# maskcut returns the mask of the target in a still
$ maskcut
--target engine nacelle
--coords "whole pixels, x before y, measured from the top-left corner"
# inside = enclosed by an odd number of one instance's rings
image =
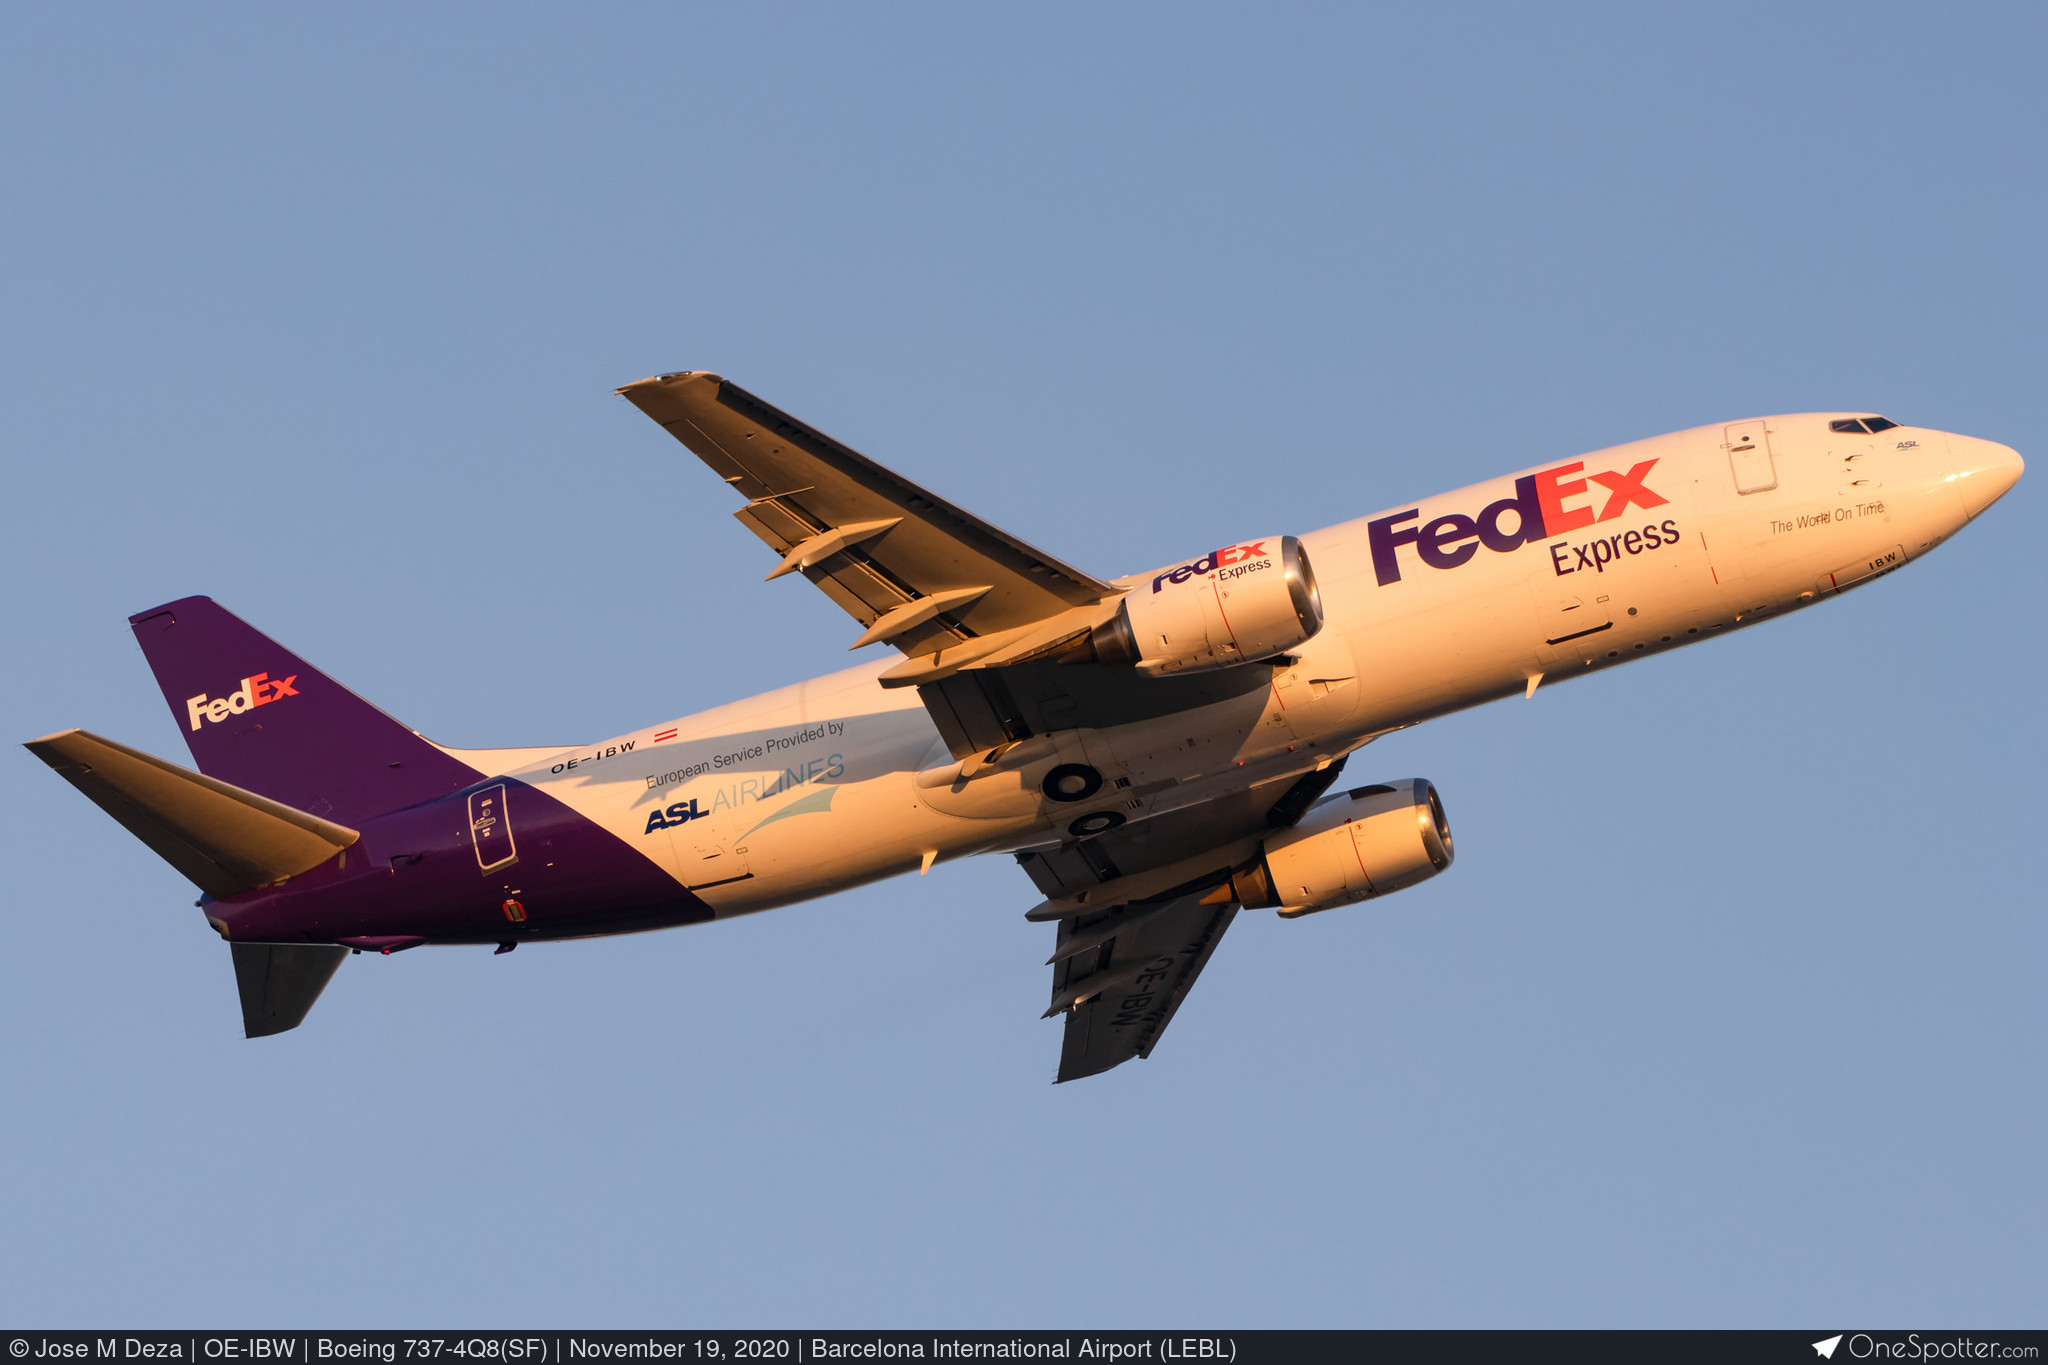
[[[1316,635],[1323,623],[1322,604],[1308,559],[1296,537],[1274,536],[1230,545],[1199,558],[1146,576],[1124,596],[1115,616],[1093,631],[1094,657],[1100,662],[1135,666],[1156,673],[1217,669],[1282,653]]]
[[[1394,783],[1366,786],[1317,804],[1299,825],[1269,837],[1259,860],[1233,877],[1232,892],[1246,908],[1279,908],[1280,916],[1290,918],[1389,894],[1427,879],[1450,866],[1454,856],[1452,836],[1438,795],[1428,780],[1412,779]]]

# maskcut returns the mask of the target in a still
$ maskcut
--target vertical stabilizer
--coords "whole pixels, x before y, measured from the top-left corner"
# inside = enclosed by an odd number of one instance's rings
[[[177,600],[130,618],[130,623],[201,773],[328,820],[355,827],[378,815],[456,791],[481,776],[204,596]]]

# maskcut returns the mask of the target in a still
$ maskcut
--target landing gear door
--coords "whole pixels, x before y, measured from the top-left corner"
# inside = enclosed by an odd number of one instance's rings
[[[1774,462],[1769,443],[1769,433],[1762,418],[1749,422],[1729,425],[1726,429],[1726,442],[1737,494],[1748,494],[1774,489],[1777,485]]]

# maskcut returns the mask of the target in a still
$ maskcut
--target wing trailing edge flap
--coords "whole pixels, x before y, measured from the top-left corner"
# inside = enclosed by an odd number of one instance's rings
[[[26,743],[30,750],[207,894],[220,898],[279,882],[318,866],[357,841],[356,831],[81,730],[70,730]]]
[[[1028,545],[709,372],[682,372],[638,381],[619,390],[749,500],[734,516],[783,557],[769,577],[800,571],[860,624],[864,631],[854,647],[886,640],[908,657],[882,677],[885,686],[910,686],[945,677],[962,667],[996,667],[1080,640],[1121,591]]]

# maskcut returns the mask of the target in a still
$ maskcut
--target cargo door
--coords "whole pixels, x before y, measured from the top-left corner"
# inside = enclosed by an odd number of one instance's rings
[[[1762,418],[1745,423],[1731,424],[1726,429],[1726,442],[1737,494],[1747,494],[1771,490],[1777,486],[1774,462],[1769,443],[1769,433]]]

